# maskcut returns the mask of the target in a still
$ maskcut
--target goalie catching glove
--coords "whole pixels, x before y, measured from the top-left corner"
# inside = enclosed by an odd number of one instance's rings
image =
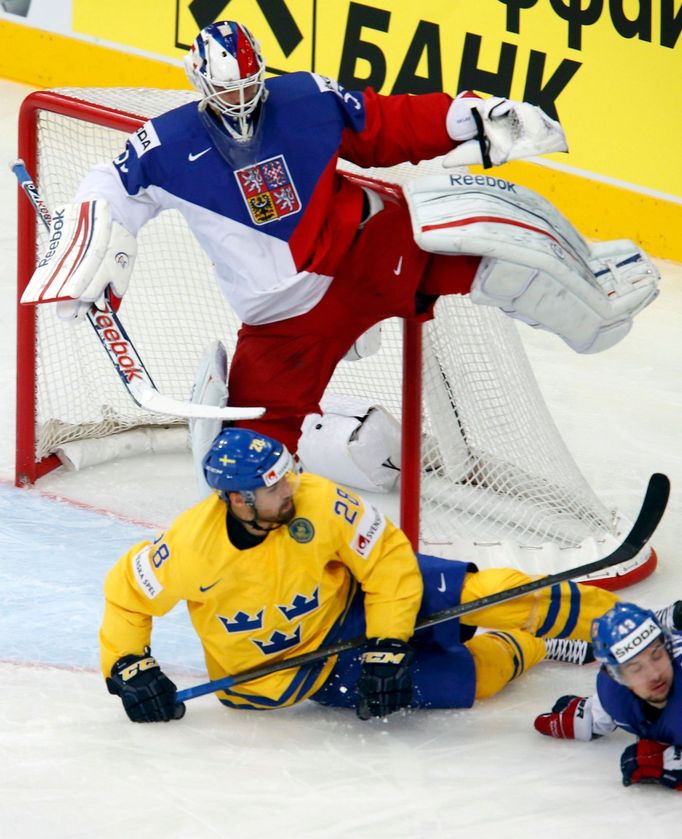
[[[150,655],[150,649],[146,647],[144,655],[128,655],[121,658],[113,665],[110,678],[105,679],[109,693],[120,696],[126,713],[132,722],[157,722],[183,718],[185,711],[184,703],[176,704],[176,685],[162,672],[156,659]]]
[[[568,150],[565,134],[560,124],[546,115],[540,108],[532,104],[494,97],[483,99],[470,91],[463,91],[453,100],[446,117],[446,129],[450,138],[459,143],[458,147],[444,156],[443,167],[451,168],[473,165],[483,165],[487,169],[513,160],[532,157],[541,154]]]
[[[103,299],[106,290],[110,294],[112,306],[116,309],[129,284],[137,250],[136,238],[121,225],[111,218],[108,202],[101,199],[79,203],[67,204],[57,208],[52,219],[48,246],[21,298],[21,303],[41,303],[57,301],[57,314],[64,320],[81,320],[91,305]]]
[[[356,686],[358,699],[356,707],[357,716],[362,720],[368,720],[372,717],[383,717],[409,705],[412,698],[413,686],[409,668],[414,655],[410,646],[405,642],[398,639],[386,638],[374,638],[368,640],[366,651],[362,653],[360,674]]]

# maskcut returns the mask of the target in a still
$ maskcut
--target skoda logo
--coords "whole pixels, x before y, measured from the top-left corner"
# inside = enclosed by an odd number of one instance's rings
[[[294,518],[288,526],[290,536],[297,542],[303,544],[310,542],[313,538],[315,532],[314,527],[308,519],[304,518]]]

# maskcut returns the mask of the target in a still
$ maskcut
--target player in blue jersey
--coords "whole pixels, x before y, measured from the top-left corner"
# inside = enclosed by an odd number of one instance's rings
[[[594,656],[603,665],[597,677],[596,693],[589,697],[561,696],[550,711],[535,718],[535,728],[543,734],[554,737],[587,741],[609,733],[619,728],[637,736],[637,742],[627,747],[621,757],[622,784],[653,783],[682,791],[682,600],[671,606],[656,612],[628,603],[619,603],[594,622],[591,632]]]
[[[281,443],[250,430],[229,428],[219,435],[205,459],[206,480],[217,491],[179,516],[164,534],[134,546],[110,570],[105,583],[105,611],[100,634],[102,670],[111,692],[120,696],[130,719],[140,722],[170,720],[183,714],[174,704],[176,690],[149,651],[153,622],[184,600],[202,645],[210,679],[219,679],[366,634],[368,646],[300,667],[281,670],[217,693],[221,702],[233,708],[274,709],[309,699],[328,705],[356,708],[359,717],[383,716],[406,706],[433,708],[467,707],[498,692],[509,682],[545,658],[580,663],[590,660],[588,639],[591,620],[613,606],[617,596],[593,586],[563,583],[415,632],[416,619],[530,581],[528,576],[512,568],[477,570],[473,564],[414,554],[405,535],[371,504],[345,487],[309,473],[292,474],[292,457]],[[493,627],[494,631],[474,635],[477,626]]]
[[[519,189],[497,178],[469,178],[456,197],[446,169],[437,225],[419,217],[429,209],[417,195],[410,208],[402,191],[341,173],[336,166],[341,157],[361,167],[388,166],[442,156],[453,166],[481,159],[489,165],[566,147],[562,128],[533,105],[464,94],[380,95],[371,89],[350,91],[317,73],[297,72],[265,79],[265,62],[254,36],[242,24],[223,20],[201,30],[186,58],[187,74],[202,98],[152,119],[130,136],[123,152],[114,162],[96,166],[80,185],[75,203],[59,209],[61,237],[36,273],[29,288],[58,287],[67,298],[57,305],[66,320],[77,317],[109,287],[119,297],[128,287],[140,228],[162,210],[179,210],[212,262],[222,291],[243,324],[229,369],[229,405],[266,406],[266,415],[248,425],[277,438],[295,452],[303,418],[319,411],[320,398],[338,362],[364,332],[391,316],[430,318],[438,295],[471,293],[473,301],[501,307],[507,314],[554,331],[579,351],[599,351],[624,336],[633,315],[655,296],[655,271],[638,251],[621,260],[609,249],[607,261],[593,260],[585,242],[551,206],[537,196],[523,209],[516,205]],[[494,225],[493,235],[478,235],[480,221]],[[76,263],[62,255],[74,255],[76,240],[83,244]],[[453,238],[466,222],[466,243]],[[202,436],[209,444],[219,429]]]

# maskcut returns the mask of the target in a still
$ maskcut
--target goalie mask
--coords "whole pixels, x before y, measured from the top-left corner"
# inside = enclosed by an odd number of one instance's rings
[[[192,45],[184,61],[185,69],[190,82],[203,96],[200,105],[202,111],[208,106],[223,117],[223,124],[233,139],[242,142],[247,141],[253,134],[254,111],[267,95],[264,82],[265,65],[258,43],[245,26],[232,21],[224,21],[212,24],[202,29]]]

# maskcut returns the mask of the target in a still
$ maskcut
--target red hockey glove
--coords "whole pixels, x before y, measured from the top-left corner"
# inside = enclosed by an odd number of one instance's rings
[[[539,715],[534,722],[535,729],[545,735],[563,739],[574,739],[586,741],[596,738],[592,730],[592,715],[587,704],[588,698],[571,695],[559,697],[550,712]]]
[[[636,783],[657,783],[672,789],[682,790],[682,747],[663,744],[652,740],[642,739],[626,748],[621,757],[622,785],[629,786]]]

